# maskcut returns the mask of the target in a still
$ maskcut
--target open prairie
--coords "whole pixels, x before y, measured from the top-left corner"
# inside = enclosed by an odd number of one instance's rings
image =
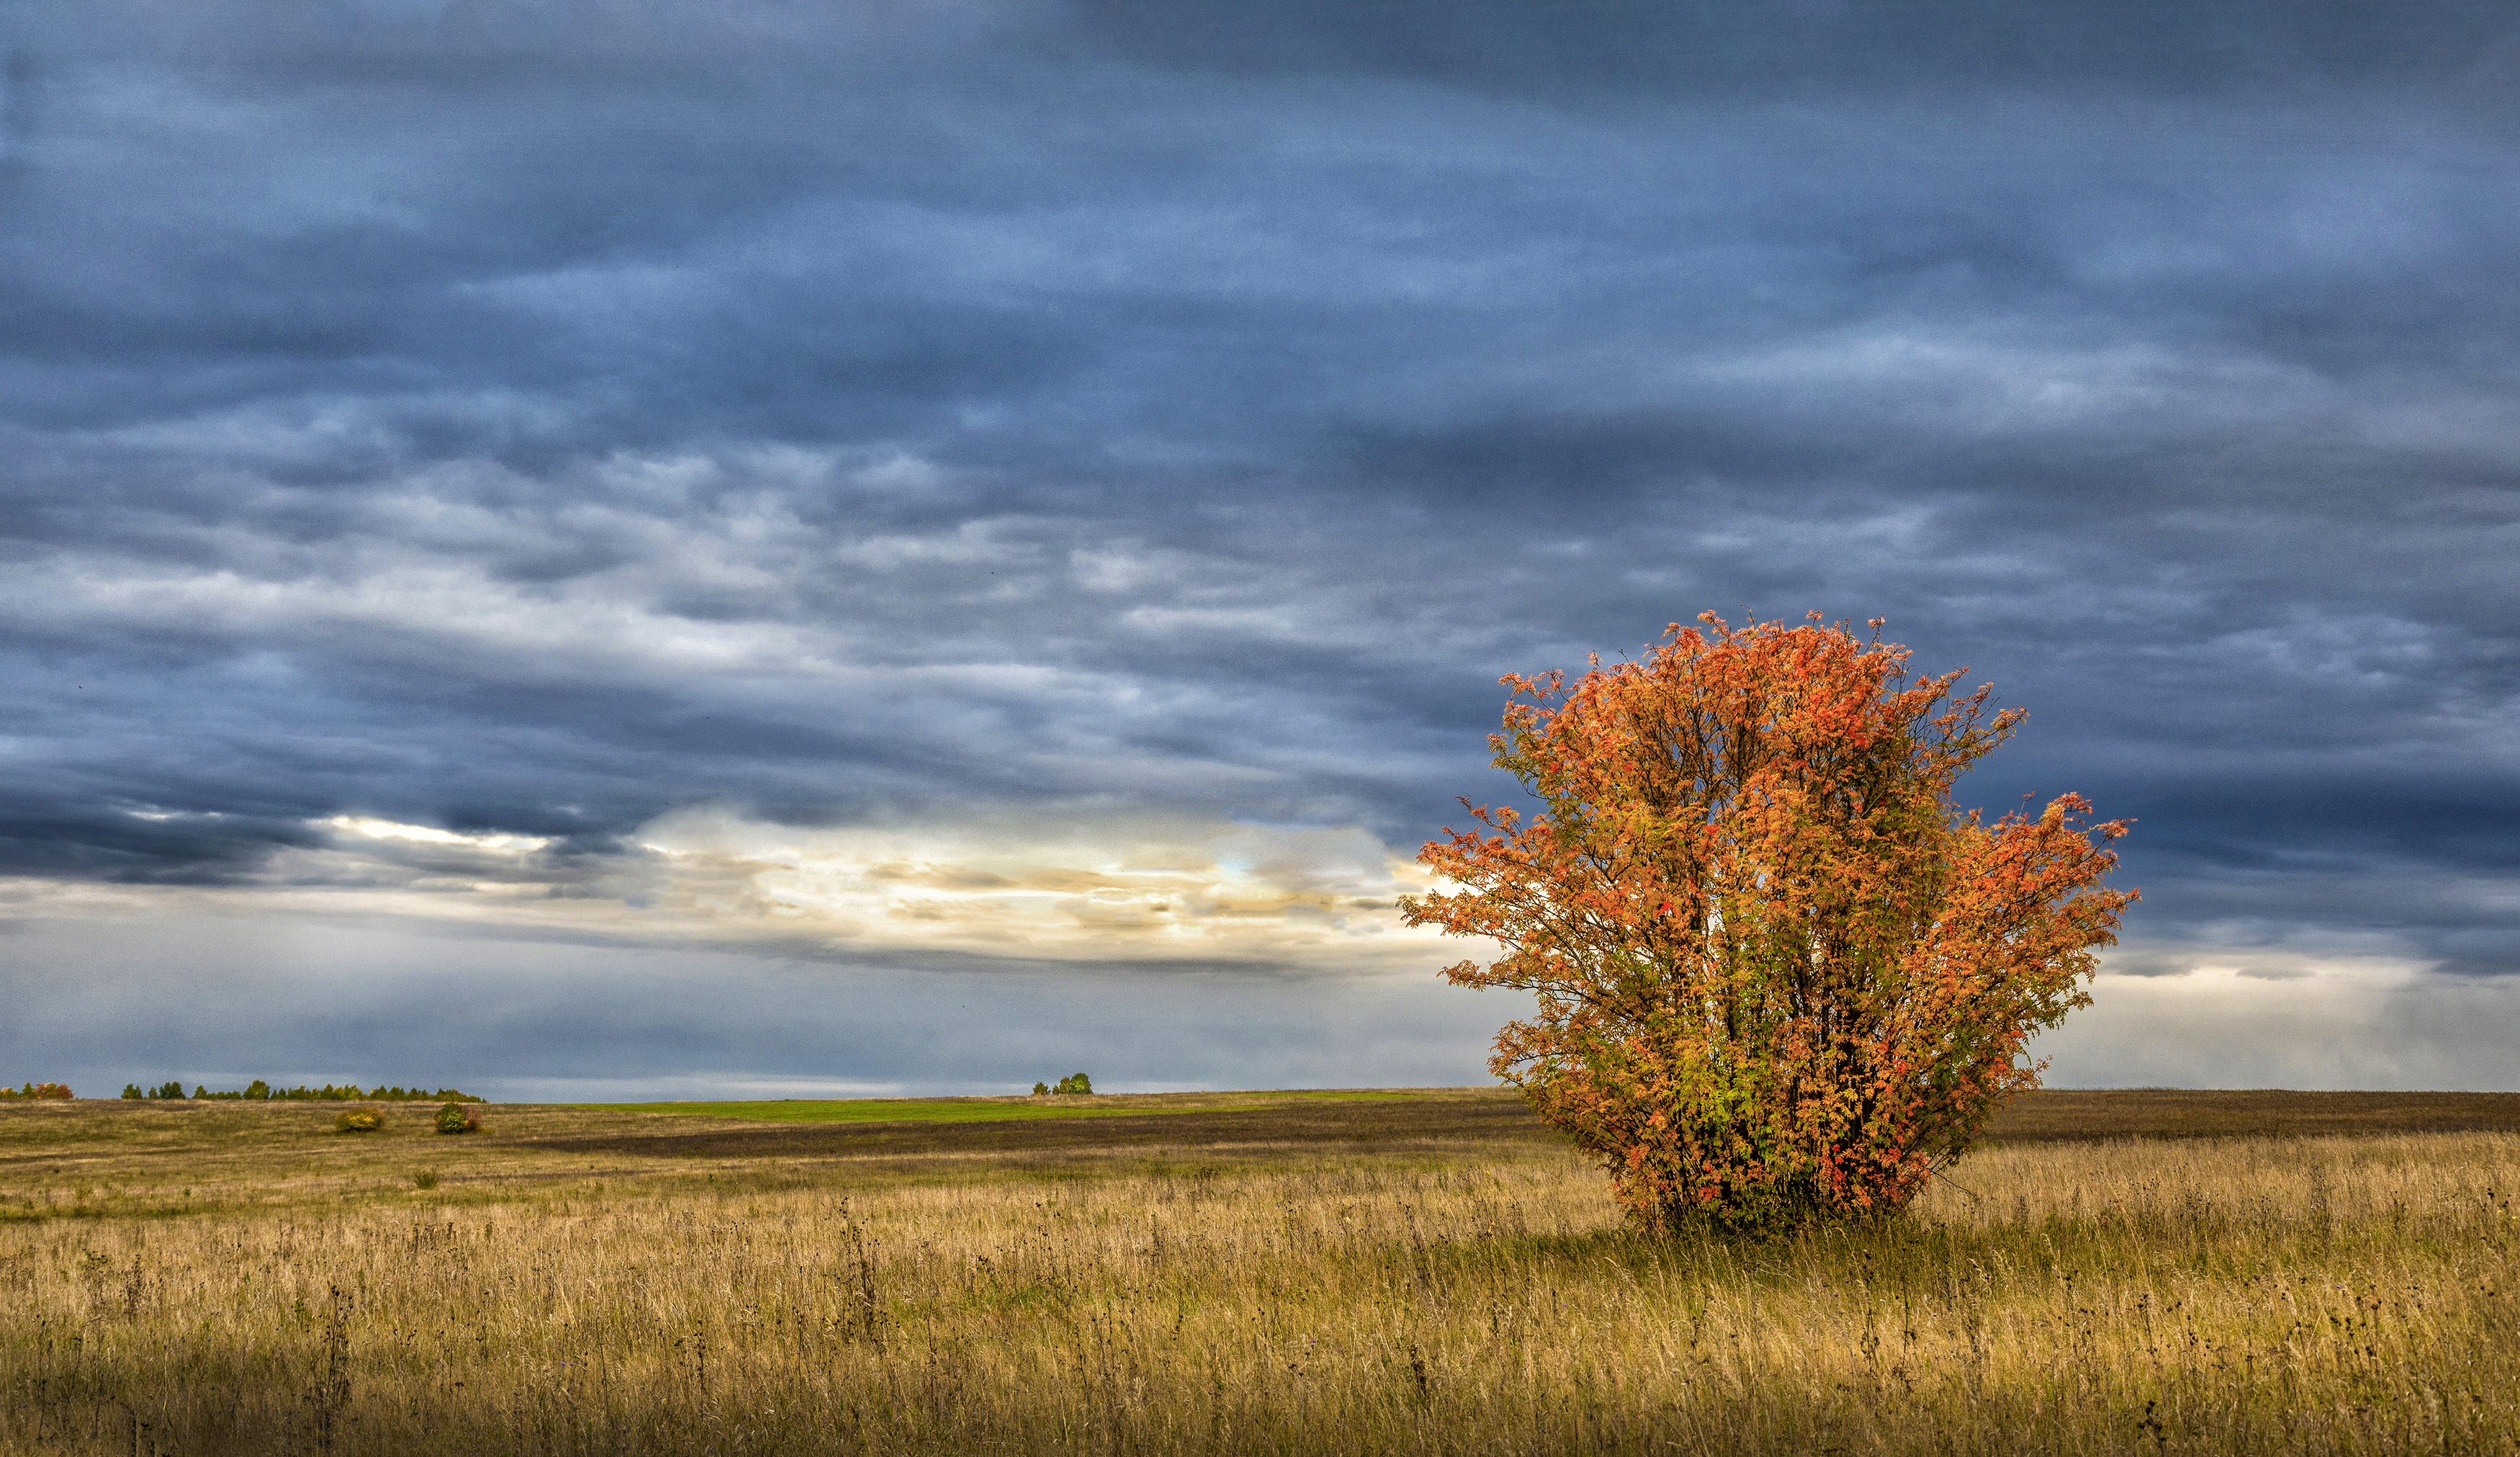
[[[1502,1091],[1390,1090],[1377,1097],[1244,1094],[1092,1098],[1089,1116],[1040,1116],[1039,1100],[983,1100],[924,1120],[773,1121],[650,1110],[492,1107],[478,1135],[433,1136],[425,1107],[391,1108],[380,1133],[336,1134],[328,1104],[87,1103],[0,1106],[0,1450],[32,1453],[1605,1452],[2511,1452],[2520,1427],[2520,1095],[2044,1093],[2009,1109],[1995,1140],[1899,1220],[1771,1243],[1642,1241],[1622,1229],[1599,1179]]]

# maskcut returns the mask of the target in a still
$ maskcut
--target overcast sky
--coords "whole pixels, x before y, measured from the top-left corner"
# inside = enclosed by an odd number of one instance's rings
[[[1083,1068],[1106,1088],[1475,1082],[1510,1001],[1436,981],[1459,950],[1395,924],[1418,843],[1502,788],[1485,762],[1504,674],[1629,654],[1694,615],[1885,617],[1924,669],[1968,665],[2030,720],[1963,794],[1998,809],[2072,789],[2137,824],[2118,882],[2143,890],[2089,1010],[2043,1042],[2054,1083],[2520,1088],[2520,12],[2475,3],[1508,0],[0,0],[0,1079],[429,1081],[509,1097],[1009,1090]]]

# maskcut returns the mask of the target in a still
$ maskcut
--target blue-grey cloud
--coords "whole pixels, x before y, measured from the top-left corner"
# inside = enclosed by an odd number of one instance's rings
[[[62,895],[401,894],[390,914],[531,891],[562,905],[681,894],[641,835],[695,808],[793,829],[1146,820],[1361,827],[1400,853],[1499,784],[1482,761],[1503,673],[1628,652],[1694,612],[1882,615],[1930,668],[1967,662],[2034,716],[1970,791],[1997,807],[2071,788],[2139,821],[2125,878],[2145,888],[2125,964],[2154,986],[2211,954],[2398,956],[2442,996],[2520,971],[2513,881],[2520,512],[2520,175],[2504,95],[2520,76],[2520,23],[2489,4],[1592,7],[950,3],[856,9],[350,1],[294,12],[97,0],[0,19],[0,868],[46,926]],[[476,840],[379,842],[326,827],[362,818]],[[538,1031],[556,1066],[608,1033]],[[529,856],[467,849],[483,836],[536,841]]]

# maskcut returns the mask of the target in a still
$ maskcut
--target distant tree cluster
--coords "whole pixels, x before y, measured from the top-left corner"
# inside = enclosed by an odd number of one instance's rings
[[[51,1082],[36,1083],[29,1082],[19,1088],[0,1087],[0,1100],[68,1100],[74,1097],[72,1090],[66,1084]]]
[[[1037,1081],[1032,1091],[1035,1096],[1046,1096],[1056,1094],[1092,1094],[1094,1090],[1088,1075],[1082,1072],[1076,1072],[1062,1078],[1054,1086]]]
[[[364,1090],[357,1085],[275,1088],[258,1078],[241,1090],[211,1091],[198,1084],[192,1094],[186,1094],[180,1081],[172,1080],[146,1091],[137,1084],[126,1084],[120,1096],[126,1100],[148,1100],[344,1101],[484,1103],[488,1100],[452,1089],[428,1090],[421,1087],[381,1086]],[[66,1091],[55,1096],[69,1096]]]

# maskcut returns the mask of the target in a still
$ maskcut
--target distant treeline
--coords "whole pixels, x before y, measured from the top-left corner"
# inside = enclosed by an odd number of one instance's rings
[[[22,1088],[11,1088],[0,1084],[0,1100],[27,1099],[68,1100],[74,1097],[70,1088],[64,1084],[53,1082],[36,1083],[28,1082]]]
[[[484,1103],[488,1100],[452,1089],[429,1090],[420,1087],[381,1086],[365,1090],[357,1085],[275,1088],[258,1078],[242,1090],[212,1091],[199,1085],[187,1096],[179,1080],[145,1090],[136,1084],[127,1084],[120,1095],[123,1100],[171,1100],[395,1101],[454,1103]]]

